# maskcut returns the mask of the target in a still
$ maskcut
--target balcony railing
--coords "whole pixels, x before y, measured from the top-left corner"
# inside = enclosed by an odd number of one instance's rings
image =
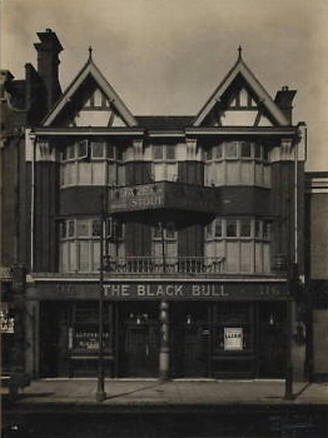
[[[209,258],[199,257],[167,257],[164,262],[162,257],[137,257],[133,256],[127,257],[113,257],[105,256],[104,268],[106,272],[118,274],[201,274],[218,274],[224,272],[224,257],[213,257]]]

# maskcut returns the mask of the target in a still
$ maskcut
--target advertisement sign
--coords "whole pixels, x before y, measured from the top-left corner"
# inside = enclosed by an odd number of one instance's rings
[[[7,334],[13,334],[14,332],[14,317],[10,316],[7,306],[3,303],[2,302],[0,309],[0,333]]]
[[[127,211],[134,211],[164,208],[170,208],[204,212],[214,212],[216,209],[216,203],[214,193],[212,189],[207,187],[191,186],[187,184],[172,182],[156,182],[149,184],[145,184],[112,189],[109,193],[109,211],[112,213]]]
[[[225,327],[224,330],[224,350],[230,350],[238,351],[243,350],[243,328],[241,327]]]

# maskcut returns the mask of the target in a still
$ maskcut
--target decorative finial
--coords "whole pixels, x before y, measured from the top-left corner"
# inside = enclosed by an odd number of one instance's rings
[[[92,46],[89,46],[88,50],[89,52],[89,60],[93,59],[92,58],[92,50],[93,52]]]
[[[242,49],[241,45],[239,45],[238,50],[238,59],[241,59],[242,57]]]

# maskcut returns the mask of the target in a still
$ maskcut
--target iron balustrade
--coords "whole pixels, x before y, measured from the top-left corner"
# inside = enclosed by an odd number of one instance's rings
[[[143,256],[134,256],[118,257],[104,256],[104,269],[106,272],[110,272],[118,274],[155,274],[159,273],[172,274],[218,274],[224,272],[224,257],[212,257],[208,258],[193,256],[195,257],[165,257],[165,263],[163,263],[163,258],[159,257]]]

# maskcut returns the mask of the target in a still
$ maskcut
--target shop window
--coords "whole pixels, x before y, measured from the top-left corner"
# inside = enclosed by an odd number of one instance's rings
[[[85,303],[72,304],[70,322],[68,330],[68,349],[71,355],[82,353],[87,354],[97,353],[99,349],[98,310],[98,304],[95,302],[85,302]],[[104,352],[109,352],[112,345],[112,334],[110,329],[111,323],[111,311],[109,305],[104,305],[104,320],[103,343]]]
[[[223,352],[228,354],[232,352],[243,352],[252,350],[253,346],[251,333],[252,321],[252,309],[247,303],[220,303],[216,316],[217,326],[215,345],[215,350],[218,352]]]

